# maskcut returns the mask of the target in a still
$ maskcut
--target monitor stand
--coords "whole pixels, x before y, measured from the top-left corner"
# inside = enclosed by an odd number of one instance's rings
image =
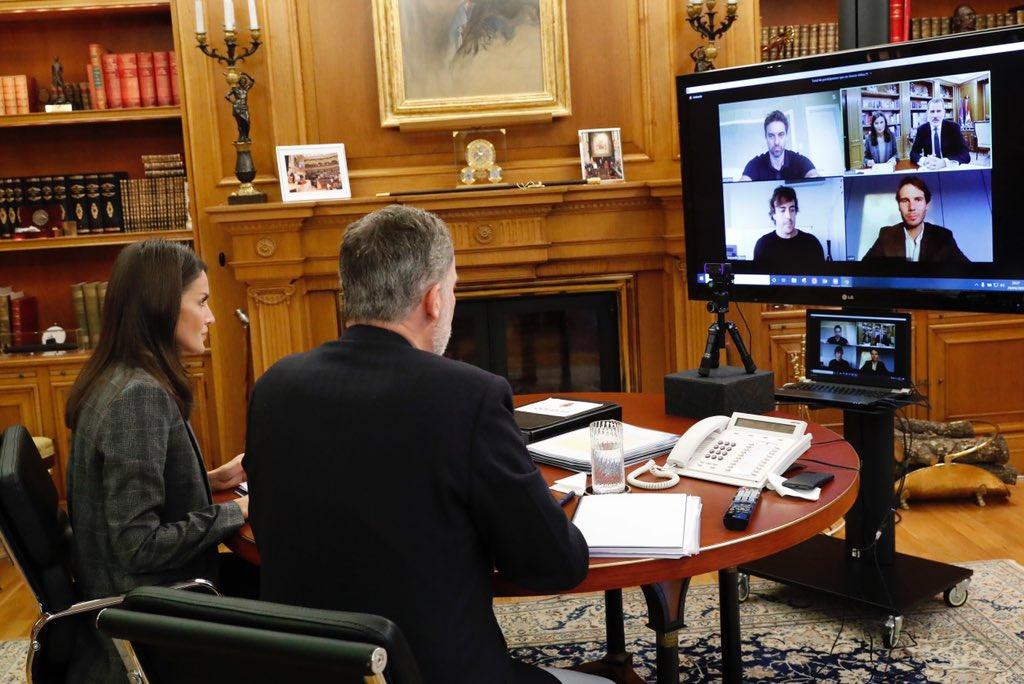
[[[846,515],[845,541],[820,534],[794,547],[740,567],[740,572],[799,587],[815,590],[888,613],[883,630],[883,643],[891,648],[899,641],[903,610],[919,601],[942,592],[948,605],[959,606],[967,599],[967,586],[973,570],[896,552],[893,516],[895,512],[894,408],[844,409],[844,437],[858,453],[861,462],[860,485],[857,499]],[[741,596],[748,578],[740,574]],[[881,529],[881,533],[875,541],[876,532]]]

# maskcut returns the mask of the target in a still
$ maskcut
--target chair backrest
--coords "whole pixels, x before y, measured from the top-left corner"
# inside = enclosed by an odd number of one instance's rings
[[[160,587],[144,587],[129,592],[121,606],[103,611],[98,618],[99,629],[110,637],[129,641],[150,684],[187,681],[199,684],[230,681],[264,682],[287,681],[365,681],[385,660],[384,680],[392,684],[419,684],[422,680],[410,649],[398,627],[386,618],[366,614],[319,610],[265,602],[176,591]]]
[[[19,424],[7,428],[0,438],[0,532],[11,555],[44,612],[53,614],[65,609],[75,602],[74,588],[70,571],[70,552],[71,530],[67,516],[58,504],[58,494],[29,432]],[[50,672],[59,671],[69,659],[73,650],[76,627],[73,620],[46,628],[46,644],[34,667]]]

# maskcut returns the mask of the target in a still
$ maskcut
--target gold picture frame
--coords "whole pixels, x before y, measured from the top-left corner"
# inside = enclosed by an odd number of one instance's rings
[[[571,114],[565,0],[495,0],[486,3],[474,0],[372,0],[381,126],[416,130],[547,121]]]

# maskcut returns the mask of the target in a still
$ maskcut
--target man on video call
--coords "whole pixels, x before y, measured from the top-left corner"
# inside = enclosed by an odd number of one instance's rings
[[[811,160],[796,152],[786,149],[789,130],[789,120],[781,111],[775,110],[768,114],[763,123],[767,152],[756,156],[747,163],[739,181],[750,181],[781,180],[788,181],[820,176]]]
[[[909,159],[921,169],[936,170],[953,167],[970,162],[969,150],[957,123],[945,120],[945,101],[940,97],[935,97],[928,102],[927,121],[917,129]]]
[[[870,359],[865,361],[860,370],[860,374],[880,375],[889,376],[889,371],[879,357],[879,351],[872,349],[870,352]]]
[[[815,236],[796,229],[796,217],[799,210],[796,192],[792,187],[780,186],[774,190],[769,202],[769,215],[776,229],[760,237],[754,247],[753,260],[764,264],[777,267],[814,265],[824,263],[824,251],[820,242]]]
[[[828,338],[826,342],[833,345],[848,345],[848,340],[842,336],[842,330],[841,326],[837,325],[834,328],[834,333],[832,337]]]
[[[951,264],[970,263],[968,259],[959,248],[951,230],[925,221],[932,197],[930,189],[922,179],[916,176],[906,176],[900,181],[895,195],[902,220],[897,225],[882,227],[875,242],[862,259],[866,260],[901,259],[912,262]]]
[[[827,367],[829,370],[838,371],[848,371],[852,370],[851,364],[843,358],[844,354],[844,351],[842,347],[836,346],[834,353],[834,358],[828,362]]]

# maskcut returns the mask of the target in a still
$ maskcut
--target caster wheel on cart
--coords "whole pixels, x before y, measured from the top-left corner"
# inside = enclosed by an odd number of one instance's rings
[[[951,607],[959,607],[965,604],[969,594],[968,590],[969,578],[964,580],[945,591],[943,597],[946,604]]]
[[[743,602],[748,599],[750,592],[750,576],[746,573],[741,572],[737,574],[738,590],[738,598],[739,602]]]
[[[900,640],[903,617],[898,615],[890,615],[884,624],[883,629],[883,643],[885,647],[891,649],[896,647]]]

